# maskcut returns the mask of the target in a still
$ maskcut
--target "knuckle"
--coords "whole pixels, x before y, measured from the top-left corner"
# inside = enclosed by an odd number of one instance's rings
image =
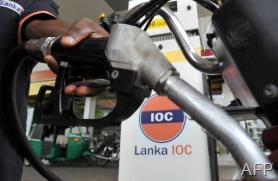
[[[94,24],[94,20],[93,22],[90,18],[86,17],[84,17],[80,19],[79,22],[80,24],[85,25],[93,25]]]
[[[71,35],[79,32],[82,30],[79,26],[73,25],[73,27],[72,25],[67,33],[67,35]]]

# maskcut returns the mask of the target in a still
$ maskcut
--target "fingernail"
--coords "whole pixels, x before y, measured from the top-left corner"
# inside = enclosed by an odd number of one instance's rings
[[[74,38],[70,36],[67,36],[62,39],[64,39],[64,43],[65,42],[68,44],[74,44]]]
[[[99,33],[95,32],[96,33],[92,33],[91,36],[93,38],[103,38],[105,36]]]

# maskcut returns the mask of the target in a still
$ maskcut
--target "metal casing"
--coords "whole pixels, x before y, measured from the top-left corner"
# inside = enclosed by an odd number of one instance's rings
[[[236,83],[234,77],[238,77],[244,81],[247,85],[245,95],[241,94],[245,91],[238,91],[240,88],[235,86],[239,84],[229,84],[236,96],[245,102],[253,96],[258,104],[261,106],[269,104],[278,101],[278,94],[276,90],[278,87],[278,79],[277,75],[278,65],[278,14],[277,10],[278,4],[278,0],[270,0],[266,1],[258,0],[227,0],[219,10],[213,15],[212,23],[215,29],[216,36],[213,47],[216,55],[218,55],[224,64],[224,72],[223,74],[228,83],[231,82]],[[224,49],[215,49],[222,40]],[[251,94],[250,97],[246,96],[246,91],[249,95],[249,89]],[[225,48],[228,52],[223,52]]]

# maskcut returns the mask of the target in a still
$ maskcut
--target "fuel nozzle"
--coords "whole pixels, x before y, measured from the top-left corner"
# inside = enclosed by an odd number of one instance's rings
[[[36,55],[40,60],[42,56],[51,55],[58,61],[67,61],[70,65],[79,67],[82,66],[86,66],[92,68],[92,67],[97,68],[107,68],[108,64],[106,59],[105,52],[106,45],[108,38],[99,38],[95,39],[91,38],[88,38],[82,41],[77,45],[73,47],[66,47],[62,46],[60,37],[46,37],[48,38],[43,38],[36,40],[30,40],[25,43],[25,49],[29,52]]]
[[[37,97],[35,106],[36,122],[41,124],[64,125],[87,126],[94,126],[92,127],[119,125],[124,120],[134,113],[142,103],[146,97],[150,95],[151,91],[148,86],[142,85],[139,80],[138,69],[119,69],[116,65],[115,67],[107,57],[107,48],[108,38],[100,38],[96,39],[88,38],[82,41],[74,47],[64,47],[61,43],[61,38],[57,37],[49,37],[36,40],[31,40],[25,43],[25,49],[33,55],[37,55],[41,56],[43,61],[43,56],[50,55],[54,57],[60,65],[57,74],[55,85],[51,89],[51,96],[45,100],[46,96],[46,92],[50,90],[48,87],[42,87],[40,93]],[[79,83],[94,88],[97,94],[107,91],[116,93],[117,101],[114,109],[109,114],[102,118],[94,119],[81,120],[74,114],[73,109],[74,96],[64,94],[64,90],[65,86],[71,84],[79,86]],[[93,95],[89,95],[88,97],[96,96],[95,94]],[[48,104],[44,104],[46,100]]]

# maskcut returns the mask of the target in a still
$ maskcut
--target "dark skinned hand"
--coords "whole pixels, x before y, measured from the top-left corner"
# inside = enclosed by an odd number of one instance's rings
[[[76,45],[81,41],[84,39],[89,37],[94,38],[100,38],[107,37],[109,34],[100,26],[95,22],[91,20],[88,18],[82,18],[70,26],[65,35],[65,36],[62,37],[61,42],[63,46],[68,47],[72,47]],[[94,89],[86,86],[78,84],[78,86],[73,84],[67,86],[64,90],[65,94],[71,95],[84,96],[88,95],[94,92]],[[45,56],[45,60],[49,66],[52,71],[57,72],[58,66],[57,62],[52,56],[48,55],[49,56]]]

